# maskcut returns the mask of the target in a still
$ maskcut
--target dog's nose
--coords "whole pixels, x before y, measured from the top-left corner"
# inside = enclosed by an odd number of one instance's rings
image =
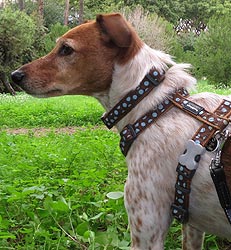
[[[11,78],[14,83],[19,84],[20,84],[25,76],[25,73],[24,72],[20,70],[17,70],[11,73]]]

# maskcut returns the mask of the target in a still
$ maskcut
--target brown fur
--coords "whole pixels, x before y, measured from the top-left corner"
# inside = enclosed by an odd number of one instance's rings
[[[112,73],[115,62],[125,63],[136,54],[142,43],[135,32],[121,16],[117,14],[99,15],[96,21],[88,22],[71,30],[59,39],[55,48],[46,56],[24,66],[20,69],[28,75],[33,75],[33,87],[32,89],[30,79],[25,79],[21,87],[30,94],[48,97],[66,94],[72,95],[77,94],[92,95],[97,89],[97,92],[103,92],[109,89],[112,79]],[[69,46],[74,50],[73,54],[67,57],[59,56],[59,51],[63,45]],[[118,31],[116,27],[121,27]],[[87,33],[83,32],[88,29]]]

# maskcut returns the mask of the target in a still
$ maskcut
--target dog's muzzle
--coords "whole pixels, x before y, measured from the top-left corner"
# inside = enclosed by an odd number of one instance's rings
[[[20,85],[25,77],[25,73],[24,72],[20,70],[17,70],[11,73],[11,78],[14,83],[20,86]]]

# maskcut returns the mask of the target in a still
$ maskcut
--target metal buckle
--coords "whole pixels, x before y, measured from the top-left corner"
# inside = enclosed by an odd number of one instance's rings
[[[227,130],[222,131],[224,132],[217,131],[213,137],[208,143],[206,147],[206,151],[207,150],[210,152],[216,152],[222,148],[229,135],[229,131]]]

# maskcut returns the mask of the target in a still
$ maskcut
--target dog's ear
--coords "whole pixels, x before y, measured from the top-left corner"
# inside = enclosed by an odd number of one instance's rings
[[[97,15],[96,21],[99,25],[101,29],[103,36],[103,40],[106,42],[112,42],[117,46],[123,48],[129,47],[131,45],[132,41],[132,32],[131,28],[123,17],[123,16],[117,13],[115,14],[101,15]]]

